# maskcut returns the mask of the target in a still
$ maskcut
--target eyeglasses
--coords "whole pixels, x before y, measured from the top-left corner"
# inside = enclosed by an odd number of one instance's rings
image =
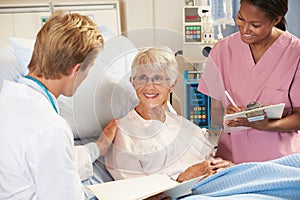
[[[135,83],[139,85],[146,85],[149,81],[150,79],[152,83],[156,85],[160,85],[164,84],[169,80],[171,80],[166,78],[165,78],[159,75],[156,75],[152,78],[150,78],[145,75],[140,75],[142,76],[137,76],[133,77],[134,84]]]

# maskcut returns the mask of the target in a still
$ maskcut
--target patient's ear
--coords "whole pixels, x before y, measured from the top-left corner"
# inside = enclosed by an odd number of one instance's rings
[[[174,89],[177,83],[177,78],[171,86],[170,89],[170,93],[173,92]]]
[[[131,77],[130,76],[129,80],[133,87],[135,88],[135,86],[133,82],[133,78]]]

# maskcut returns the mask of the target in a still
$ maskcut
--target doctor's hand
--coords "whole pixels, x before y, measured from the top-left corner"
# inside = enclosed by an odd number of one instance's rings
[[[114,119],[110,121],[108,125],[104,128],[102,133],[99,138],[95,143],[97,144],[100,151],[100,156],[104,156],[106,153],[108,149],[112,143],[115,137],[117,130],[118,126],[117,125],[117,121]]]

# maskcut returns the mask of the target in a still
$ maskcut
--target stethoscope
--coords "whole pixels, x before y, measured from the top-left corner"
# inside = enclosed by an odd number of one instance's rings
[[[33,81],[39,85],[45,93],[47,96],[53,107],[56,112],[57,114],[58,112],[58,110],[56,106],[53,98],[50,94],[48,90],[45,86],[45,85],[35,78],[31,76],[27,75],[25,76],[24,77]]]

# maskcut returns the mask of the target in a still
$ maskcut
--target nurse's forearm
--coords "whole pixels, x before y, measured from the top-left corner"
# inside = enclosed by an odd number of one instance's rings
[[[293,110],[292,114],[286,117],[279,120],[274,120],[269,122],[268,127],[267,129],[270,131],[278,131],[280,132],[300,130],[300,108],[293,108]]]

